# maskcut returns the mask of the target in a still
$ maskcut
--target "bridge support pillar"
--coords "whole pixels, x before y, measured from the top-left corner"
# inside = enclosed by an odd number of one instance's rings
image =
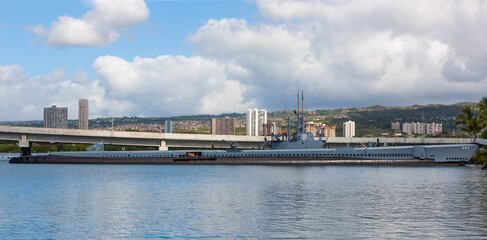
[[[22,156],[26,156],[31,155],[30,144],[30,143],[27,139],[27,137],[24,133],[23,135],[22,133],[21,138],[19,141],[19,147],[21,148],[21,152],[20,155]]]
[[[159,150],[168,150],[168,146],[167,146],[165,141],[162,140],[159,147]]]

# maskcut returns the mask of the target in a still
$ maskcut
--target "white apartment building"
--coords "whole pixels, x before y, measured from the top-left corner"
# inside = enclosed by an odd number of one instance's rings
[[[256,136],[263,135],[263,124],[267,124],[267,111],[264,109],[259,110],[256,108],[252,109],[247,109],[246,128],[246,135],[251,136]]]
[[[347,137],[350,138],[355,136],[355,122],[353,121],[348,121],[343,123],[343,137]]]
[[[425,123],[415,122],[417,123],[411,122],[413,123],[403,123],[403,132],[406,133],[410,135],[415,134],[423,134],[425,133],[431,135],[437,135],[441,133],[442,131],[442,124],[433,122],[434,123]]]

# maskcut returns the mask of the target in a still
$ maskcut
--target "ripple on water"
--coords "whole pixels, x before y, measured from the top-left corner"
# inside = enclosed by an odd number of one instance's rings
[[[315,167],[239,166],[143,166],[121,165],[13,165],[0,162],[0,238],[230,238],[464,238],[487,238],[487,172],[471,167]]]

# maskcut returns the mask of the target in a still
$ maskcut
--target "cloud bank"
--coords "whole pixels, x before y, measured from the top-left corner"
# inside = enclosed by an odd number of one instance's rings
[[[74,18],[67,15],[59,16],[57,21],[54,21],[51,26],[46,28],[41,25],[33,26],[30,29],[35,32],[37,38],[46,38],[46,43],[53,46],[60,47],[76,46],[77,47],[102,47],[107,46],[115,42],[120,36],[123,30],[133,27],[146,21],[149,16],[149,10],[143,0],[94,0],[93,3],[94,8],[83,15],[81,19]]]
[[[21,118],[41,118],[41,107],[64,101],[75,111],[77,98],[88,98],[95,103],[91,116],[167,116],[185,114],[243,112],[249,107],[266,108],[270,110],[295,108],[295,94],[297,89],[305,90],[305,103],[308,109],[367,106],[381,104],[386,106],[437,103],[453,103],[463,101],[477,101],[487,93],[487,33],[484,29],[487,24],[487,3],[483,1],[366,1],[332,1],[256,0],[261,22],[250,23],[243,19],[226,18],[209,20],[185,40],[194,46],[193,57],[163,55],[153,58],[123,59],[117,56],[100,56],[92,63],[98,79],[89,79],[81,72],[68,77],[61,69],[54,70],[50,76],[32,77],[25,75],[19,66],[0,66],[0,98],[8,100],[29,89],[38,89],[42,102],[30,97],[19,100],[19,106],[3,106],[0,110],[14,113],[15,109],[21,109]],[[85,45],[109,44],[120,29],[132,26],[145,20],[149,10],[141,10],[142,14],[124,21],[115,20],[101,5],[95,5],[94,10],[84,15],[82,19],[66,19],[81,24],[98,22],[109,29],[101,34],[93,34],[104,40],[83,40]],[[58,20],[45,32],[53,34],[64,20]],[[67,44],[68,40],[59,42],[60,46]],[[115,12],[124,10],[110,9]]]
[[[51,71],[50,75],[42,76],[30,77],[26,75],[21,67],[16,65],[10,66],[0,66],[0,102],[5,103],[0,105],[0,111],[2,114],[2,120],[41,120],[43,108],[53,105],[68,107],[68,112],[70,119],[77,118],[77,99],[86,98],[90,99],[90,109],[96,117],[99,113],[107,114],[124,111],[124,104],[116,100],[106,98],[104,88],[100,85],[100,81],[92,80],[81,70],[71,75],[67,75],[62,67]]]
[[[246,91],[246,87],[230,77],[228,73],[233,71],[226,66],[215,61],[198,57],[170,56],[166,55],[151,59],[138,57],[129,62],[118,57],[108,56],[99,57],[94,63],[93,67],[99,77],[106,85],[111,98],[131,102],[136,108],[130,110],[137,115],[145,115],[150,114],[158,116],[165,116],[168,112],[172,115],[189,114],[199,114],[228,112],[252,106],[253,102],[245,99],[242,95]]]

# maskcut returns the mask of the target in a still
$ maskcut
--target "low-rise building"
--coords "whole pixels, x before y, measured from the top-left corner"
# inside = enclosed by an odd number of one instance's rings
[[[395,133],[397,133],[401,131],[401,124],[398,122],[392,122],[391,125],[392,131],[393,129]]]
[[[267,136],[281,134],[281,127],[280,125],[275,123],[276,122],[274,122],[270,123],[262,124],[263,131],[263,135],[265,135]]]
[[[411,122],[413,123],[403,123],[403,132],[409,134],[409,135],[416,134],[422,134],[437,135],[441,133],[442,131],[442,124],[433,122],[434,123],[425,123],[415,122],[417,123]]]
[[[305,125],[305,132],[311,133],[315,136],[330,137],[335,137],[336,128],[335,126],[331,126],[321,123],[308,122],[308,123],[303,124]]]

